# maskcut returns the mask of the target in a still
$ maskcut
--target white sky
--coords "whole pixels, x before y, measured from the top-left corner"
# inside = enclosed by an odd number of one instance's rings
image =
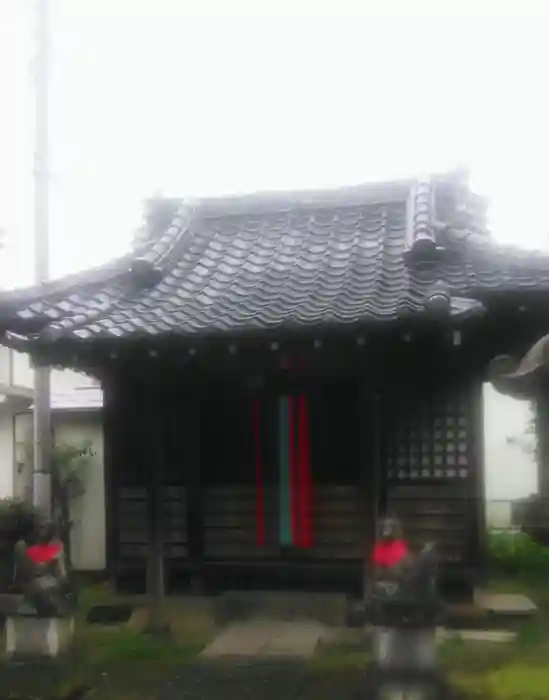
[[[547,199],[549,151],[549,101],[547,97],[549,2],[523,0],[519,3],[422,1],[216,0],[51,0],[53,56],[51,103],[52,134],[51,270],[55,276],[100,262],[124,251],[140,218],[143,198],[155,192],[177,195],[341,185],[444,169],[459,163],[470,164],[477,188],[492,199],[492,228],[497,239],[530,247],[549,246]],[[7,287],[32,282],[33,7],[33,0],[0,0],[0,224],[7,230],[7,248],[0,256],[0,282]]]
[[[51,273],[56,276],[101,262],[124,251],[141,217],[142,199],[154,193],[180,195],[334,186],[405,176],[469,164],[477,189],[490,198],[493,234],[499,241],[531,247],[549,247],[548,189],[549,185],[549,101],[547,94],[549,59],[549,1],[524,0],[520,2],[420,0],[157,0],[51,0],[53,61],[51,81]],[[0,224],[7,232],[6,248],[0,255],[0,286],[9,287],[32,282],[33,191],[32,185],[34,115],[32,66],[34,51],[33,0],[0,0]],[[507,478],[507,491],[516,483]]]

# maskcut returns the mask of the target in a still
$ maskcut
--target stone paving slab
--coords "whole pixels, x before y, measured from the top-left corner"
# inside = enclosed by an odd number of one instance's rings
[[[509,630],[471,629],[451,629],[444,627],[438,627],[436,631],[436,643],[440,644],[454,638],[458,638],[464,641],[494,643],[509,643],[516,639],[517,633]],[[320,645],[328,648],[334,645],[349,648],[366,649],[371,643],[371,638],[373,630],[370,626],[359,629],[335,628],[328,629],[324,632],[320,641]]]
[[[453,638],[457,638],[467,642],[505,643],[510,643],[516,639],[516,633],[511,631],[501,630],[451,630],[444,628],[438,628],[436,638],[438,644]]]
[[[481,609],[493,614],[520,615],[534,615],[539,609],[532,600],[526,595],[520,594],[492,593],[493,592],[479,590],[475,592],[475,604]]]
[[[208,647],[201,653],[201,658],[210,659],[228,657],[283,657],[299,659],[311,659],[326,629],[322,624],[311,621],[278,622],[258,619],[247,622],[233,624],[220,633]]]
[[[249,622],[235,623],[230,625],[219,634],[206,648],[200,655],[204,658],[216,658],[224,656],[250,656],[257,655],[262,648],[266,645],[272,630],[273,623],[269,621],[254,620]]]

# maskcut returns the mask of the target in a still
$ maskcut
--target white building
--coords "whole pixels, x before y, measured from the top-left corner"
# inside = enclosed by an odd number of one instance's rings
[[[102,570],[105,566],[105,497],[103,463],[103,445],[101,420],[102,394],[96,382],[83,375],[68,371],[53,370],[51,374],[51,391],[52,423],[57,441],[77,444],[87,439],[91,441],[95,454],[89,469],[85,473],[85,495],[73,502],[73,563],[77,570]],[[33,372],[27,355],[0,347],[0,396],[6,397],[0,402],[0,497],[29,498],[32,486],[32,466],[26,461],[24,446],[32,437]]]
[[[531,416],[531,409],[529,403],[501,395],[489,385],[484,386],[484,449],[486,512],[488,524],[494,527],[503,528],[509,527],[511,523],[511,501],[529,496],[538,492],[538,475],[534,454],[520,445],[512,443],[513,438],[523,438]]]

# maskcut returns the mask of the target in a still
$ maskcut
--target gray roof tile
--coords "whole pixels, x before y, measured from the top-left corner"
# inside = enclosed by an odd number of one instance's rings
[[[66,334],[78,337],[178,334],[195,335],[354,324],[394,320],[405,314],[422,313],[434,283],[441,284],[450,294],[450,312],[457,317],[476,312],[486,295],[509,290],[549,289],[549,257],[498,245],[487,236],[483,221],[485,208],[479,198],[442,179],[431,185],[420,182],[416,194],[417,209],[411,213],[410,182],[321,193],[262,195],[182,204],[170,223],[153,235],[141,235],[133,254],[95,270],[25,291],[0,294],[0,324],[8,330],[27,329],[31,322],[53,334]],[[442,257],[434,271],[408,266],[405,253],[411,220],[416,234],[432,239],[435,217],[446,222],[457,214],[469,222],[464,228],[438,227],[436,243],[454,255]]]

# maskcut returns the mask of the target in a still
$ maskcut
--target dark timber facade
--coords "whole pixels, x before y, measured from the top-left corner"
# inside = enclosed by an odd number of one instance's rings
[[[416,544],[435,539],[442,552],[444,577],[472,582],[482,575],[484,534],[481,388],[494,356],[520,354],[548,329],[549,258],[494,244],[486,230],[484,201],[471,193],[462,175],[455,173],[421,180],[311,194],[260,195],[193,202],[155,201],[132,253],[105,266],[31,289],[0,295],[0,324],[5,344],[31,352],[35,361],[79,369],[101,377],[104,395],[109,570],[121,585],[144,588],[147,576],[167,590],[293,587],[361,591],[363,561],[381,511],[399,514]]]

